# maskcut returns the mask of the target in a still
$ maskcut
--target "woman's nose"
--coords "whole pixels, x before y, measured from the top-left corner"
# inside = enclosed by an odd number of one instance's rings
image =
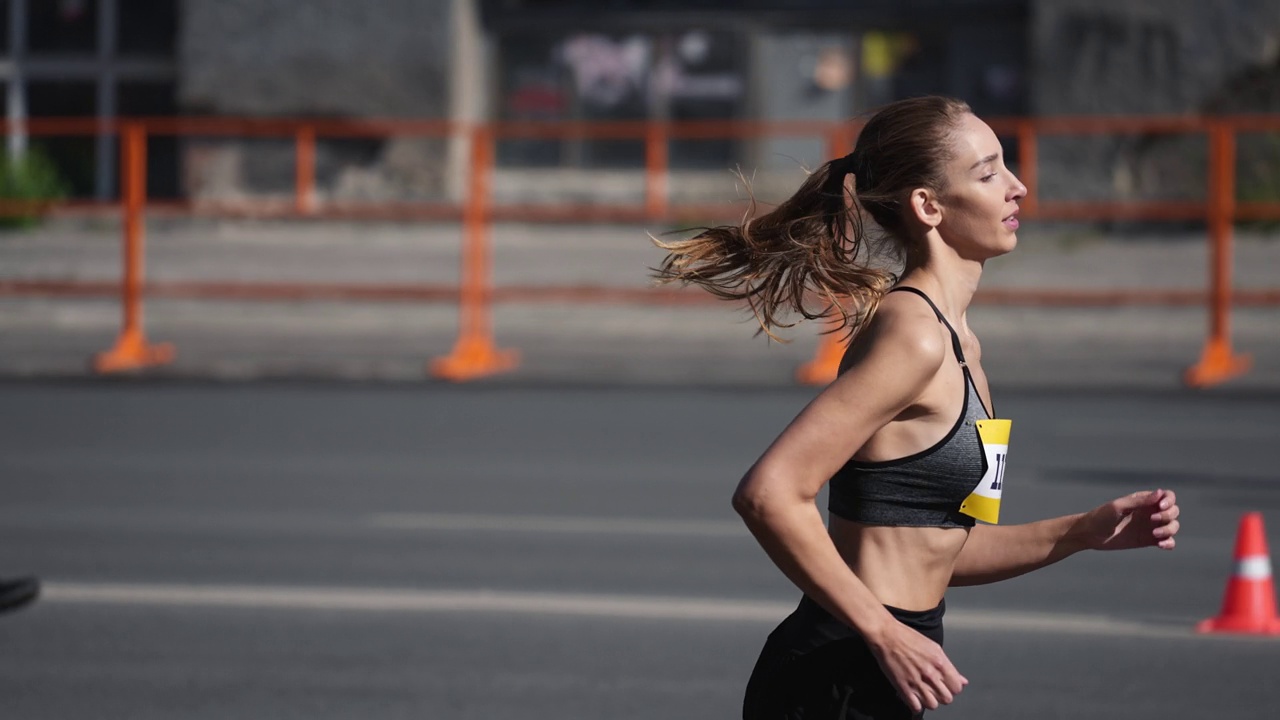
[[[1025,197],[1028,191],[1025,185],[1015,176],[1010,199],[1019,200]]]

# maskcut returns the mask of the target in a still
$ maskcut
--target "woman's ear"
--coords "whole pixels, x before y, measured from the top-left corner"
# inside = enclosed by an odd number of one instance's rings
[[[918,188],[913,190],[909,198],[911,210],[918,221],[930,228],[935,228],[941,223],[942,215],[942,209],[935,194],[927,188]]]

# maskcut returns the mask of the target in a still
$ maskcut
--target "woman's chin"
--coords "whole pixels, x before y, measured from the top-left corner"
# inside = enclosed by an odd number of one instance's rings
[[[1018,246],[1018,237],[1015,231],[1009,231],[1004,234],[1001,242],[996,250],[995,256],[1006,254],[1013,251]]]

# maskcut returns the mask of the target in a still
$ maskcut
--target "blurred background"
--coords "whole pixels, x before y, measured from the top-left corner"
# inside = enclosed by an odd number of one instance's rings
[[[198,116],[556,121],[843,120],[894,99],[930,92],[962,97],[983,117],[1115,114],[1257,113],[1278,111],[1276,10],[1270,2],[1140,2],[1128,4],[983,0],[829,3],[608,2],[406,2],[209,3],[162,0],[5,1],[0,49],[4,52],[5,111],[10,122],[39,117]],[[325,197],[394,198],[459,192],[466,158],[449,156],[441,144],[408,145],[379,139],[321,149],[316,172]],[[199,198],[292,190],[290,151],[237,143],[211,149],[200,143],[166,143],[151,149],[150,192],[157,197]],[[1159,172],[1159,149],[1138,138],[1115,138],[1091,157],[1045,152],[1040,160],[1063,187],[1103,183],[1079,191],[1133,198],[1159,180],[1170,195],[1203,179],[1186,161]],[[541,190],[589,196],[609,191],[608,172],[644,166],[638,144],[578,138],[514,142],[500,150],[496,164],[520,187],[520,170],[573,167],[591,181]],[[822,158],[795,142],[717,139],[673,147],[672,165],[682,170],[709,170],[721,185],[725,167],[784,166]],[[118,175],[109,136],[93,142],[42,142],[71,197],[113,198]],[[27,140],[18,130],[9,134],[9,152],[21,151]]]
[[[861,117],[892,100],[933,92],[962,98],[1000,134],[1009,164],[1028,185],[1018,250],[989,264],[968,322],[979,336],[999,415],[1015,419],[1007,510],[1010,523],[1081,510],[1143,487],[1175,487],[1186,519],[1178,550],[1079,558],[1001,585],[948,595],[948,652],[973,685],[942,717],[1275,717],[1274,638],[1196,634],[1195,624],[1220,612],[1241,514],[1280,511],[1280,37],[1280,4],[1267,0],[743,0],[366,0],[0,0],[0,64],[5,142],[0,198],[0,580],[39,577],[43,593],[33,606],[0,616],[0,715],[7,717],[247,717],[580,718],[733,717],[762,639],[797,599],[727,506],[736,479],[831,375],[841,347],[811,322],[768,342],[746,310],[648,279],[662,255],[651,242],[782,202],[814,167],[851,149]]]
[[[1000,132],[1009,162],[1033,191],[1023,206],[1022,250],[990,268],[979,301],[996,305],[976,321],[992,343],[1024,354],[990,353],[1005,382],[1177,387],[1187,369],[1208,355],[1236,358],[1235,345],[1250,345],[1255,362],[1239,382],[1254,386],[1280,381],[1271,311],[1280,300],[1274,237],[1280,217],[1280,94],[1280,12],[1271,4],[944,1],[774,4],[537,2],[211,3],[158,0],[11,0],[0,9],[7,158],[0,271],[0,373],[17,377],[82,377],[92,355],[143,337],[171,344],[175,353],[117,353],[95,368],[184,377],[336,377],[383,380],[496,375],[509,379],[782,384],[829,379],[832,347],[818,347],[816,327],[799,327],[784,346],[749,340],[751,317],[695,294],[649,291],[648,269],[662,258],[647,237],[741,218],[753,196],[763,210],[794,192],[807,170],[850,149],[861,117],[884,102],[927,92],[960,96]],[[1215,384],[1240,375],[1229,362],[1196,383]],[[129,126],[139,134],[136,168],[128,162]],[[141,198],[132,216],[125,210],[131,176]]]

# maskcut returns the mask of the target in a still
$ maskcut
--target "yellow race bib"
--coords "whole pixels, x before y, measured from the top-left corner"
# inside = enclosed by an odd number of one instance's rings
[[[986,470],[978,485],[960,506],[960,512],[983,522],[994,524],[998,522],[1000,503],[1012,420],[1002,419],[976,420],[977,430],[984,455]]]

